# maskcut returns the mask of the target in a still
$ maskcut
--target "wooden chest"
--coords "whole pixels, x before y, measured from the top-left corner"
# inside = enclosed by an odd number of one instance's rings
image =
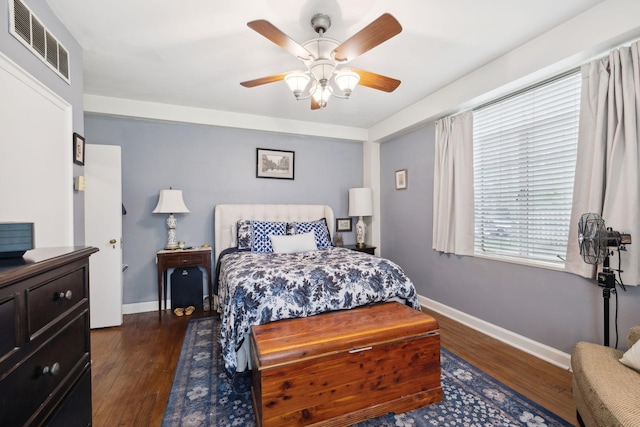
[[[442,400],[440,360],[440,337],[437,322],[430,316],[396,302],[392,302],[348,310],[323,314],[306,318],[285,320],[252,327],[251,342],[253,369],[252,401],[258,426],[345,426],[391,412],[402,413]]]

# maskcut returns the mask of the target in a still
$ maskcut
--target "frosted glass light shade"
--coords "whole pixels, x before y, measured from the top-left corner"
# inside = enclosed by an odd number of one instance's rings
[[[334,78],[336,83],[346,96],[349,96],[360,80],[360,76],[356,73],[350,70],[344,70],[337,72]]]
[[[305,89],[310,81],[310,77],[308,74],[301,71],[296,71],[290,73],[286,75],[284,79],[289,88],[297,98],[298,98]]]
[[[183,201],[182,190],[164,189],[160,191],[159,199],[157,205],[151,213],[188,213],[190,212]]]
[[[373,212],[373,205],[372,188],[351,188],[349,191],[349,207],[348,216],[372,216]]]
[[[328,88],[316,84],[313,89],[312,95],[313,97],[319,105],[325,106],[329,99],[331,95],[331,94]]]

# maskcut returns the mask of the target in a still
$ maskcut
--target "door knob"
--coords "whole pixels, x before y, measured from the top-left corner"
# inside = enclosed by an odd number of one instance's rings
[[[110,245],[111,243],[114,249],[115,247],[115,245],[117,241],[116,239],[112,239],[109,241]]]

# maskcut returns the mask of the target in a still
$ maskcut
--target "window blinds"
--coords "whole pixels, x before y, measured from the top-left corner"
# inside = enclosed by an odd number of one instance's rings
[[[545,261],[562,261],[565,257],[570,222],[578,131],[581,77],[579,72],[575,72],[475,111],[473,135],[474,141],[475,253],[479,254],[512,256]]]

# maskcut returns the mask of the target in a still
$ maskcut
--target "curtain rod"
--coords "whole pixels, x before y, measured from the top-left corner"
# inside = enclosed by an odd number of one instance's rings
[[[495,104],[519,95],[526,92],[530,91],[536,88],[547,84],[565,77],[572,74],[576,73],[580,71],[581,67],[579,66],[539,82],[532,85],[516,91],[495,99],[487,102],[476,107],[471,110],[473,111],[477,111]]]

